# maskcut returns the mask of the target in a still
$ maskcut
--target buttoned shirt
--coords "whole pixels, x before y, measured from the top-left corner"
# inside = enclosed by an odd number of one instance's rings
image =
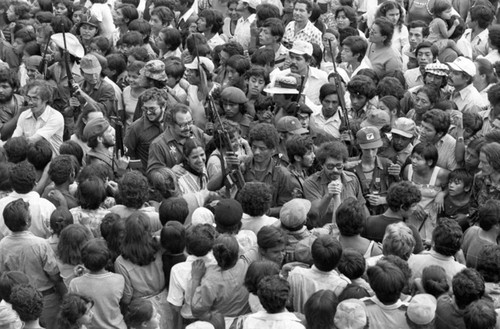
[[[317,28],[308,20],[305,27],[299,31],[295,32],[295,21],[291,22],[286,26],[283,38],[283,43],[292,45],[294,41],[298,40],[305,41],[311,43],[315,43],[323,49],[322,36],[321,31]]]
[[[175,137],[172,131],[172,128],[169,127],[150,144],[148,160],[148,173],[160,168],[165,167],[171,168],[177,164],[179,164],[184,160],[183,149],[184,142],[182,142]],[[195,138],[202,143],[205,144],[205,138],[202,130],[195,126],[192,126],[192,130],[193,134],[191,138]]]
[[[423,86],[424,84],[423,76],[419,67],[413,69],[407,70],[404,74],[405,79],[409,89],[417,86]]]
[[[341,124],[341,119],[338,110],[333,116],[329,118],[325,118],[325,117],[321,111],[317,113],[311,115],[310,122],[310,131],[314,134],[326,134],[334,137],[335,138],[340,138],[341,136],[339,129]]]
[[[437,166],[451,171],[457,168],[457,164],[455,156],[455,149],[456,141],[451,135],[447,134],[435,144],[439,155],[437,163]]]
[[[163,128],[160,122],[153,123],[144,116],[138,120],[132,123],[132,124],[128,129],[125,138],[125,145],[127,148],[127,154],[132,159],[137,159],[141,160],[143,166],[143,170],[146,170],[148,164],[149,150],[151,144],[157,136],[158,137],[163,131]]]
[[[43,113],[37,118],[35,118],[31,110],[24,111],[20,114],[17,125],[12,137],[17,137],[22,136],[28,138],[32,137],[36,135],[40,136],[49,142],[54,156],[59,155],[59,148],[62,143],[63,132],[64,128],[64,119],[61,113],[52,108],[51,106],[47,105]]]
[[[457,106],[460,112],[464,113],[468,111],[477,113],[487,104],[483,104],[482,101],[481,96],[475,87],[471,83],[461,90],[457,92],[457,91],[453,92],[450,100],[454,102]]]
[[[490,118],[491,110],[491,108],[488,109],[480,112],[479,113],[480,117],[481,116],[483,123],[481,130],[477,133],[479,134],[477,135],[484,136],[488,133],[493,129],[492,122],[493,124],[494,119]]]
[[[472,47],[472,51],[473,59],[475,59],[479,56],[486,56],[489,51],[489,32],[487,28],[481,32],[472,39],[472,29],[465,30],[463,37],[465,40],[469,41]]]
[[[8,271],[19,271],[27,275],[30,279],[30,283],[39,291],[45,291],[54,287],[54,282],[49,278],[58,274],[59,270],[54,252],[50,246],[48,240],[36,236],[32,233],[28,231],[24,231],[11,234],[0,241],[0,272],[4,273]]]
[[[305,198],[312,202],[321,199],[328,194],[328,185],[330,181],[323,170],[310,176],[304,183],[304,192]],[[350,197],[356,198],[361,204],[365,205],[366,202],[362,194],[361,184],[355,174],[344,170],[341,175],[341,180],[343,187],[340,196],[341,201],[345,200]],[[321,223],[330,222],[333,217],[334,198],[333,197],[325,214],[320,221]]]
[[[239,18],[234,32],[234,37],[236,42],[240,43],[244,50],[248,50],[249,45],[250,43],[251,35],[250,28],[256,17],[255,13],[250,15],[245,19],[242,17]]]

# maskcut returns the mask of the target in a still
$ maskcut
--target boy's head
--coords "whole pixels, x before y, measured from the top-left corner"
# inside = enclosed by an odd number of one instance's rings
[[[342,256],[338,265],[338,270],[344,275],[351,280],[359,279],[364,273],[366,268],[366,264],[365,259],[360,252],[353,249],[346,249],[342,251]]]
[[[37,171],[43,171],[46,165],[51,161],[53,152],[52,151],[50,143],[46,140],[42,138],[42,139],[33,144],[30,144],[27,154],[27,160],[34,166]]]
[[[396,303],[399,299],[402,291],[406,284],[406,279],[402,271],[394,264],[386,260],[379,260],[375,266],[368,268],[367,272],[370,285],[378,299],[385,305],[390,305]]]
[[[448,292],[449,288],[446,272],[443,267],[436,265],[432,265],[423,269],[422,274],[422,285],[426,293],[430,294],[437,298],[444,293]]]
[[[77,166],[76,159],[70,155],[59,155],[53,159],[50,163],[49,172],[49,178],[53,181],[56,186],[61,185],[65,183],[69,183],[71,184],[74,180],[78,171],[75,167]]]
[[[26,158],[29,146],[27,139],[24,137],[20,136],[18,137],[14,137],[7,140],[4,146],[4,149],[7,155],[8,161],[12,163],[18,163],[25,160]]]
[[[459,309],[465,309],[468,305],[474,301],[478,300],[483,297],[485,289],[485,285],[484,281],[482,277],[477,270],[469,268],[465,268],[460,272],[455,275],[452,280],[452,286],[453,294],[455,298],[455,302]]]
[[[186,231],[184,226],[179,222],[175,221],[171,221],[166,223],[161,231],[160,239],[162,247],[170,254],[174,255],[182,253],[184,251],[186,244]]]
[[[58,236],[64,228],[71,224],[74,222],[73,217],[71,213],[68,209],[61,207],[58,208],[52,212],[50,219],[50,227],[53,233],[54,234]]]
[[[432,239],[434,244],[433,249],[437,252],[445,256],[453,256],[460,250],[463,234],[462,230],[457,221],[447,218],[443,218],[435,228],[432,235]]]
[[[478,328],[485,329],[492,329],[496,328],[497,320],[497,314],[494,306],[492,302],[488,300],[484,299],[480,299],[471,303],[465,310],[464,319],[465,325],[467,329],[474,329]]]
[[[268,313],[273,314],[283,312],[289,296],[290,288],[288,281],[282,278],[278,275],[264,277],[260,282],[259,281],[257,294],[259,298],[259,300],[263,307]]]
[[[363,208],[355,198],[350,198],[343,201],[336,211],[336,221],[341,235],[350,237],[362,234],[366,219]]]
[[[29,284],[20,284],[13,287],[10,297],[10,301],[12,305],[13,310],[18,314],[21,321],[28,322],[34,321],[40,318],[42,314],[43,306],[43,296],[39,291]]]
[[[186,232],[186,252],[191,255],[199,257],[205,256],[208,252],[212,250],[214,243],[216,235],[217,234],[213,226],[206,224],[189,227]]]
[[[469,193],[471,189],[473,181],[473,176],[468,170],[461,168],[454,170],[450,172],[449,177],[449,195],[452,197],[460,196],[466,193]]]
[[[314,241],[311,247],[311,252],[314,264],[317,269],[321,271],[327,272],[331,271],[337,267],[341,258],[342,254],[342,247],[337,239],[329,235],[321,235]]]
[[[284,256],[285,252],[286,238],[282,230],[274,226],[263,226],[257,234],[257,243],[259,248],[259,252],[263,258],[274,262],[281,266]]]
[[[159,212],[159,216],[160,222],[164,225],[170,221],[176,221],[184,224],[189,214],[189,210],[188,205],[185,199],[181,197],[174,197],[164,200],[160,205]]]
[[[10,231],[15,232],[20,232],[24,231],[28,229],[31,223],[31,215],[29,209],[29,203],[25,202],[22,198],[9,202],[3,211],[3,215],[5,224]]]
[[[389,189],[386,197],[387,203],[392,212],[399,212],[405,218],[409,217],[412,212],[412,207],[418,203],[421,199],[421,193],[419,189],[413,184],[409,182],[403,181],[392,185]]]
[[[271,190],[267,184],[259,182],[250,182],[246,183],[239,193],[238,199],[242,206],[244,212],[250,216],[255,217],[264,215],[269,209],[271,205],[272,197]]]
[[[110,258],[110,252],[105,241],[101,239],[92,239],[85,243],[82,249],[82,261],[85,267],[92,272],[97,272],[105,268]]]
[[[175,87],[179,82],[184,75],[185,71],[185,67],[181,60],[177,58],[169,58],[165,63],[165,71],[167,75],[167,85],[171,88]]]

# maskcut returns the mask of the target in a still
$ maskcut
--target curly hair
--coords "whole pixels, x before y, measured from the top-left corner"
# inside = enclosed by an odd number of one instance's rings
[[[36,171],[33,165],[25,160],[21,162],[17,163],[10,168],[10,177],[13,190],[18,193],[23,194],[29,193],[35,187],[36,183]]]
[[[270,149],[274,149],[278,146],[279,142],[279,136],[275,126],[271,124],[265,123],[258,123],[250,130],[249,137],[249,142],[251,146],[254,141],[260,141],[264,142],[265,146]]]
[[[370,99],[374,97],[377,93],[377,88],[373,79],[365,75],[361,75],[357,74],[359,75],[354,76],[351,80],[347,85],[347,89],[351,94],[355,94],[364,96]]]
[[[291,163],[295,163],[295,156],[303,157],[309,152],[313,150],[313,145],[314,146],[312,138],[310,136],[296,135],[292,135],[286,143],[286,149],[288,157]]]
[[[18,271],[4,271],[0,276],[0,301],[4,301],[10,304],[10,297],[12,289],[15,285],[24,284],[29,284],[30,279],[28,277],[25,273]]]
[[[244,186],[240,191],[238,195],[238,200],[242,206],[243,212],[253,217],[262,216],[270,209],[272,200],[272,193],[271,188],[267,184],[260,182],[247,182]]]
[[[57,246],[57,255],[61,262],[65,264],[72,265],[76,265],[81,264],[82,260],[82,248],[84,244],[92,238],[92,234],[86,227],[79,224],[71,224],[66,227],[62,230],[59,238],[59,242]]]
[[[335,216],[339,231],[342,236],[353,236],[360,235],[363,231],[366,219],[363,208],[360,205],[357,199],[353,198],[348,198],[342,202],[336,211],[336,215]]]
[[[437,225],[434,230],[432,236],[432,240],[434,243],[434,247],[433,247],[436,252],[445,256],[453,256],[460,250],[463,234],[462,230],[457,221],[452,219],[446,218],[442,218]]]
[[[421,199],[421,193],[419,189],[412,183],[407,181],[403,181],[392,185],[389,189],[387,193],[386,200],[389,207],[392,211],[397,212],[401,209],[406,211],[409,210],[412,205],[419,202]]]
[[[128,171],[122,178],[119,184],[119,189],[120,199],[125,206],[130,208],[137,209],[141,208],[148,199],[148,192],[149,188],[147,178],[143,174],[138,171],[134,170],[135,171]]]
[[[10,302],[14,311],[18,313],[19,317],[22,321],[27,322],[33,321],[39,319],[42,313],[43,307],[43,298],[42,294],[29,284],[20,284],[13,287],[10,297]]]
[[[290,293],[290,285],[287,280],[283,279],[278,275],[271,275],[273,276],[268,276],[261,279],[258,285],[258,289],[257,293],[259,300],[263,307],[268,313],[273,314],[282,312],[284,309]]]
[[[85,315],[88,309],[88,304],[94,305],[94,303],[92,299],[83,295],[73,294],[75,293],[69,293],[63,298],[57,318],[57,322],[58,328],[73,329],[78,329],[81,327],[78,321],[81,317]]]
[[[342,160],[343,162],[347,161],[348,156],[348,152],[347,148],[343,142],[337,141],[330,142],[326,142],[320,145],[316,153],[316,157],[320,165],[324,164],[328,158],[333,158],[338,160]]]
[[[279,266],[274,262],[264,260],[260,261],[256,261],[250,264],[246,273],[245,278],[244,284],[250,294],[257,294],[259,281],[260,282],[265,276],[278,275],[280,271]]]
[[[474,301],[478,300],[483,297],[485,290],[485,285],[484,280],[481,275],[477,270],[470,268],[465,268],[460,272],[455,275],[452,280],[452,286],[453,294],[455,298],[455,302],[459,309],[463,309],[467,306]]]
[[[8,139],[4,145],[4,149],[6,153],[9,162],[14,163],[18,163],[26,160],[29,144],[27,140],[24,136],[18,136],[20,137],[15,137]]]
[[[394,255],[398,256],[404,260],[408,260],[414,249],[416,244],[416,241],[412,231],[404,222],[397,222],[399,223],[394,223],[387,226],[385,232],[382,243],[382,251],[385,256],[390,255]]]
[[[218,264],[222,271],[230,269],[235,266],[239,258],[239,247],[238,242],[234,236],[227,234],[221,234],[215,239],[213,247],[213,253],[216,260]]]
[[[71,155],[60,155],[51,160],[48,173],[49,177],[54,183],[56,186],[62,184],[66,182],[70,179],[72,173],[75,177],[78,170],[75,171],[75,167],[76,161]]]
[[[376,18],[373,24],[378,26],[379,27],[381,36],[385,36],[386,38],[383,42],[385,46],[389,46],[391,43],[394,32],[394,26],[387,17],[379,17],[377,18]]]
[[[482,250],[477,261],[477,270],[483,277],[486,282],[496,283],[500,282],[500,246],[496,245],[485,245]]]

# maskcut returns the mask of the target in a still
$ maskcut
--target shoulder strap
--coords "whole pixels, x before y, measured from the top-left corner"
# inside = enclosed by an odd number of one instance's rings
[[[438,175],[440,171],[440,169],[437,165],[434,169],[430,180],[429,185],[434,186],[436,182]]]
[[[413,171],[413,169],[411,165],[409,165],[408,168],[408,181],[412,181]]]

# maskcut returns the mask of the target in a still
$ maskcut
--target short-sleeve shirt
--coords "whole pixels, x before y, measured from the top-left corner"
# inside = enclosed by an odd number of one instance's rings
[[[38,135],[42,137],[50,143],[52,151],[55,156],[59,154],[59,148],[62,142],[64,127],[64,119],[61,113],[51,107],[52,106],[47,105],[45,111],[37,118],[34,117],[32,111],[28,110],[21,113],[18,120],[17,126],[12,136],[15,137],[23,136],[29,138]]]
[[[305,41],[311,43],[315,43],[321,47],[323,46],[322,39],[322,35],[321,31],[317,28],[309,21],[307,23],[305,27],[301,30],[295,33],[295,21],[292,21],[286,26],[285,31],[283,38],[283,43],[292,45],[294,41],[298,40]]]

